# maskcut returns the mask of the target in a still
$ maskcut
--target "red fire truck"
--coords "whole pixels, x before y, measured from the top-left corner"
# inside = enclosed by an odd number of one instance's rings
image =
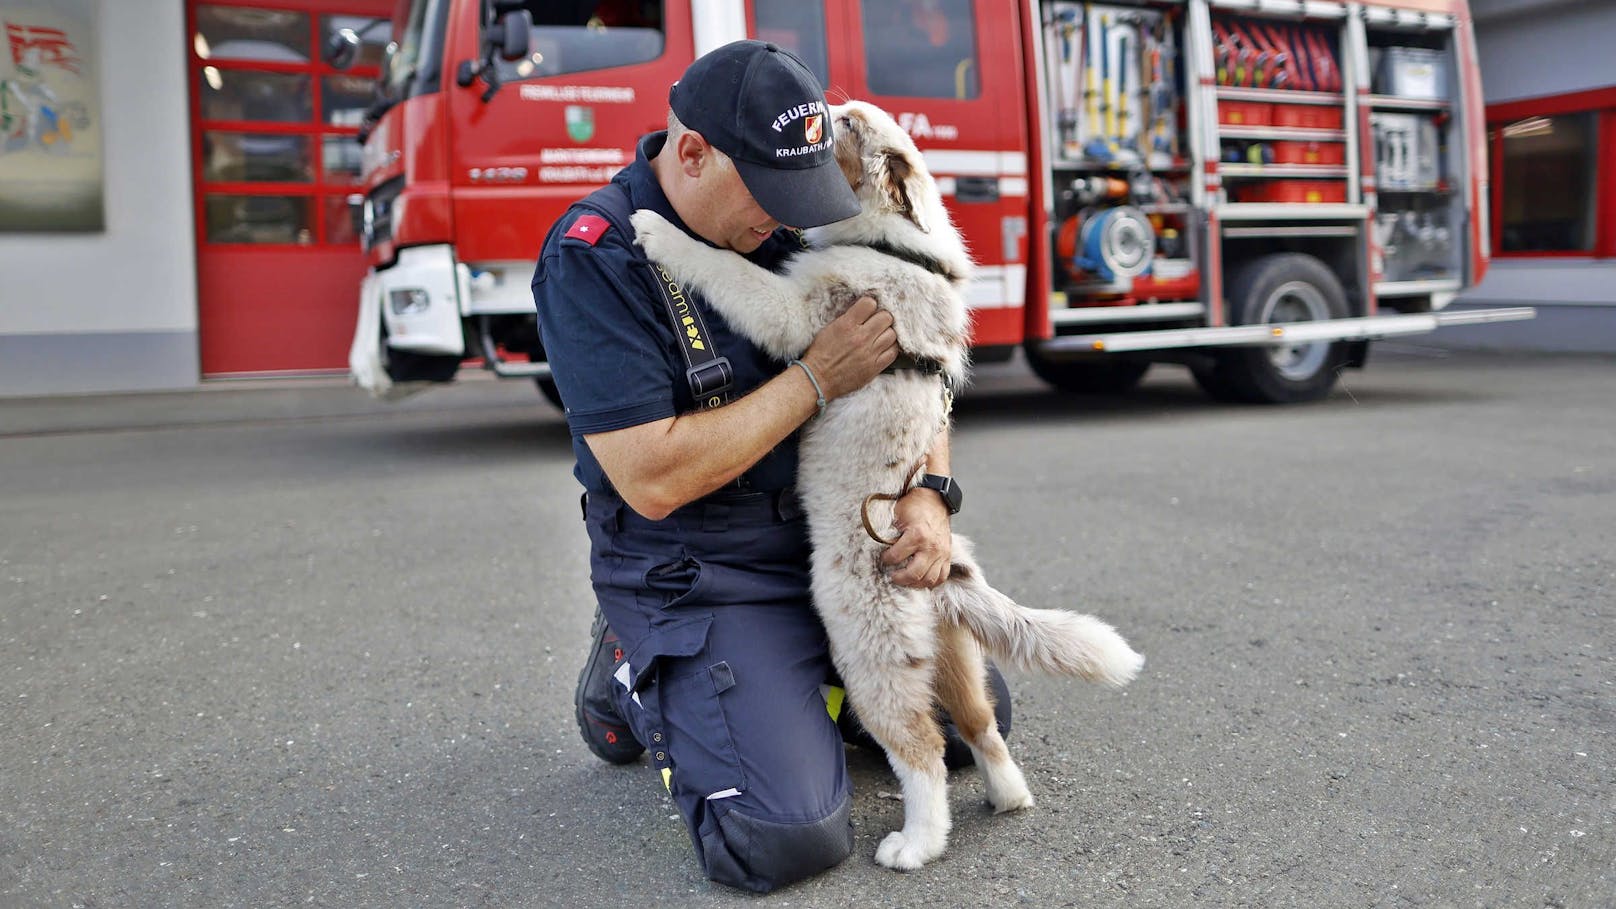
[[[1220,399],[1286,403],[1325,396],[1344,367],[1364,365],[1369,342],[1453,323],[1531,318],[1531,309],[1444,312],[1488,267],[1487,179],[1482,100],[1467,0],[788,0],[399,0],[378,99],[366,122],[361,230],[370,261],[350,363],[357,381],[378,394],[400,394],[477,364],[502,376],[530,377],[554,400],[528,288],[545,231],[567,206],[631,161],[637,136],[664,125],[667,89],[696,55],[742,36],[768,40],[797,52],[820,77],[831,98],[863,98],[889,109],[917,141],[980,267],[968,289],[977,361],[996,361],[1021,348],[1035,374],[1063,390],[1124,391],[1158,361],[1188,366],[1203,389]],[[350,33],[327,49],[338,62],[358,38]]]

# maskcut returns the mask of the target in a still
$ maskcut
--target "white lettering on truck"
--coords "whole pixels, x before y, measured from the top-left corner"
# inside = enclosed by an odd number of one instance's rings
[[[933,124],[924,113],[905,112],[897,115],[896,118],[900,126],[915,139],[957,140],[959,136],[959,128],[954,124]]]

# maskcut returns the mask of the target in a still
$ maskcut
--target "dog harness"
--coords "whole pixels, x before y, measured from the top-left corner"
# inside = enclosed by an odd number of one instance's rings
[[[858,245],[915,265],[954,282],[958,277],[951,272],[946,265],[939,260],[916,251],[903,249],[881,241],[870,241]]]
[[[903,370],[912,370],[942,377],[945,413],[951,413],[955,389],[952,378],[944,368],[941,362],[934,359],[919,357],[900,351],[898,358],[882,372],[888,375]],[[866,243],[845,245],[862,247],[910,263],[953,282],[958,278],[940,260],[912,250],[905,249],[880,241],[871,241]]]

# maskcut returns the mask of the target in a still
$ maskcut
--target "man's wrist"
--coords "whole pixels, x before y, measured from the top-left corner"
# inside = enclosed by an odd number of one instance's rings
[[[925,488],[936,492],[951,515],[958,514],[963,502],[963,493],[961,487],[950,476],[927,473],[921,476],[917,484],[917,488]]]
[[[819,381],[811,367],[800,359],[793,359],[789,362],[788,367],[793,366],[800,367],[812,385],[816,398],[817,411],[815,416],[822,415],[827,404],[827,398]]]

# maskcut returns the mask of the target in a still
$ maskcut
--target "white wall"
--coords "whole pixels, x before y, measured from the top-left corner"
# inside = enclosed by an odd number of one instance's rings
[[[104,148],[106,227],[105,233],[0,234],[0,395],[194,386],[198,381],[196,269],[190,166],[185,26],[182,0],[99,0],[97,43]]]
[[[1575,3],[1522,4],[1521,12],[1502,4],[1497,14],[1487,16],[1487,5],[1476,2],[1477,23],[1475,27],[1485,99],[1491,103],[1616,85],[1616,3],[1609,0],[1586,0]]]
[[[1616,261],[1591,259],[1533,258],[1493,259],[1487,274],[1481,283],[1466,293],[1465,298],[1472,302],[1506,304],[1527,301],[1552,304],[1616,306]]]

